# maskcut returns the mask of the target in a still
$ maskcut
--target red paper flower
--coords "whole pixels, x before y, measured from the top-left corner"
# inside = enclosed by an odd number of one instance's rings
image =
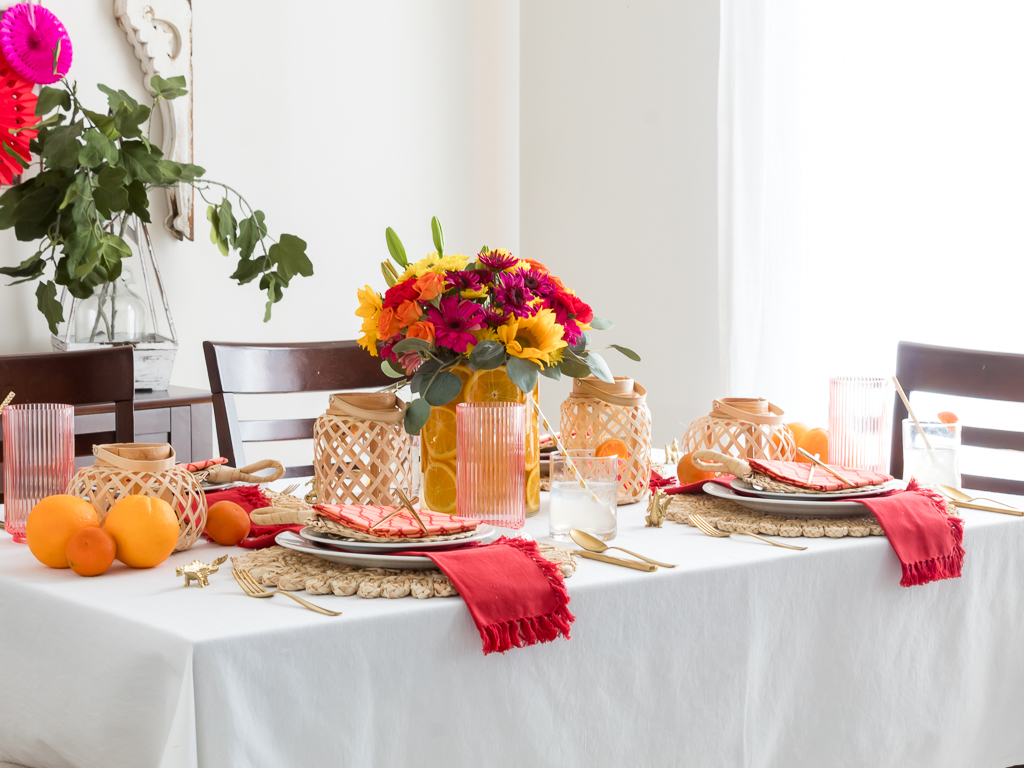
[[[36,136],[36,130],[19,130],[36,124],[40,119],[34,115],[37,99],[32,92],[33,84],[19,75],[0,53],[0,184],[11,184],[15,175],[20,175],[23,171],[23,166],[11,155],[12,151],[26,162],[30,162],[29,141]]]

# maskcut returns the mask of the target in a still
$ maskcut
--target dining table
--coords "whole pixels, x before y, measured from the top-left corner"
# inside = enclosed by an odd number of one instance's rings
[[[0,759],[33,768],[193,768],[319,766],[387,767],[600,766],[1003,768],[1024,763],[1024,518],[964,509],[966,556],[962,578],[902,588],[900,564],[885,537],[779,539],[807,546],[806,552],[773,547],[748,537],[710,538],[695,528],[666,520],[661,528],[644,526],[646,504],[618,508],[618,535],[611,543],[678,566],[643,572],[581,558],[567,584],[574,616],[570,638],[487,655],[462,598],[396,599],[304,595],[341,616],[323,616],[284,599],[250,599],[223,565],[206,588],[186,587],[175,566],[249,551],[203,541],[150,570],[134,570],[117,563],[103,577],[87,578],[41,565],[22,544],[0,533]],[[542,544],[548,540],[547,493],[523,530]]]

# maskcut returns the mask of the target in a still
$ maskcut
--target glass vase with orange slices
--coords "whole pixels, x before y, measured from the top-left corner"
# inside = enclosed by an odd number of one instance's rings
[[[370,355],[382,357],[381,370],[396,380],[392,388],[410,387],[413,395],[403,421],[408,434],[421,435],[422,503],[431,510],[454,515],[457,505],[457,404],[465,402],[513,402],[527,404],[525,471],[527,515],[536,514],[540,506],[538,378],[542,375],[552,379],[594,376],[604,381],[613,381],[608,365],[600,355],[589,348],[591,331],[612,328],[611,322],[594,316],[593,311],[541,263],[517,257],[505,250],[484,247],[474,256],[445,254],[443,232],[436,217],[430,222],[435,252],[411,264],[401,242],[390,227],[385,234],[391,260],[381,264],[389,288],[381,295],[368,286],[358,291],[362,336],[358,342]],[[640,356],[624,347],[609,345],[637,362]]]

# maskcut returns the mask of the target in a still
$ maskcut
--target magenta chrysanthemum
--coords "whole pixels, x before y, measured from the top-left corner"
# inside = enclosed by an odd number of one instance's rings
[[[478,290],[482,287],[480,271],[472,270],[450,271],[446,276],[446,288],[451,289],[453,288],[459,291],[468,290]]]
[[[528,290],[536,296],[542,298],[546,298],[557,292],[557,286],[553,283],[548,275],[539,271],[532,269],[520,271],[524,284]]]
[[[429,320],[435,325],[435,345],[446,347],[460,354],[464,353],[476,340],[471,332],[480,328],[485,313],[478,305],[470,301],[463,300],[456,296],[449,296],[440,300],[438,307],[429,306],[426,311]]]
[[[531,305],[535,298],[526,286],[521,271],[512,273],[503,273],[497,277],[493,296],[495,304],[506,312],[514,315],[518,318],[532,317],[538,311],[538,307]]]
[[[582,338],[582,330],[576,322],[575,320],[567,320],[563,325],[563,340],[567,342],[570,346],[575,346]]]
[[[495,250],[485,254],[478,254],[478,261],[491,269],[501,271],[509,269],[517,264],[519,260],[509,252],[500,250]]]
[[[490,327],[494,328],[505,324],[509,318],[507,313],[503,310],[497,307],[489,307],[484,310],[484,323]]]

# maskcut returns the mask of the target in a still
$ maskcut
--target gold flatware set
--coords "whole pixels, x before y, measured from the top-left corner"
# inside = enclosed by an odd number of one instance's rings
[[[342,612],[334,612],[315,605],[286,591],[280,590],[268,591],[254,579],[248,571],[242,570],[233,570],[232,574],[245,594],[254,598],[268,598],[277,595],[282,595],[290,598],[311,611],[330,616],[339,616]]]

